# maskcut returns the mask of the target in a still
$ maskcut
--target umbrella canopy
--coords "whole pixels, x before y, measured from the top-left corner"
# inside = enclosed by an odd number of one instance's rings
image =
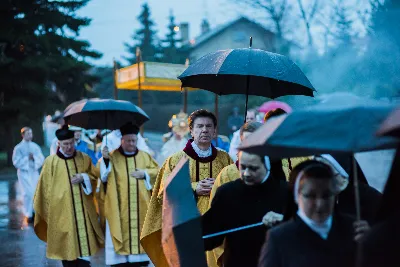
[[[396,110],[391,113],[383,123],[379,129],[377,133],[378,135],[383,136],[389,136],[400,137],[400,108],[397,108]]]
[[[281,116],[271,120],[246,139],[238,149],[254,153],[268,155],[274,158],[285,158],[314,155],[319,154],[352,153],[392,148],[396,147],[398,142],[395,138],[387,137],[377,138],[375,133],[382,122],[388,115],[393,110],[394,106],[381,104],[355,105],[346,105],[342,106],[321,104],[307,109],[300,110],[296,110],[289,114]]]
[[[67,124],[80,127],[87,129],[108,129],[112,130],[117,129],[128,122],[131,122],[135,125],[140,126],[144,123],[149,120],[148,115],[140,108],[130,102],[126,101],[109,99],[90,99],[86,100],[82,100],[69,105],[64,112],[64,118]]]
[[[165,256],[170,266],[183,267],[188,266],[199,267],[203,267],[207,266],[204,250],[204,244],[202,239],[201,216],[198,210],[190,182],[189,175],[189,165],[188,158],[183,157],[165,181],[165,185],[163,201],[162,226],[162,244]]]
[[[223,50],[211,53],[204,56],[192,64],[178,77],[182,82],[182,87],[188,87],[199,88],[213,92],[219,95],[236,94],[241,94],[262,96],[271,98],[275,98],[286,95],[300,95],[313,96],[314,87],[296,64],[288,58],[282,55],[273,53],[258,49],[246,48],[241,49],[233,49]]]

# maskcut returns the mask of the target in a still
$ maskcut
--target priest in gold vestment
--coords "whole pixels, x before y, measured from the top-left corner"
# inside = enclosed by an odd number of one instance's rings
[[[154,159],[147,153],[137,149],[137,135],[140,129],[133,124],[129,123],[120,128],[121,136],[121,146],[108,155],[107,151],[103,151],[103,159],[100,160],[100,168],[102,184],[101,189],[101,195],[104,200],[103,213],[106,219],[106,240],[105,244],[106,250],[106,264],[113,266],[147,266],[151,262],[140,244],[140,234],[150,200],[152,187],[159,169],[158,165]]]
[[[230,156],[225,152],[217,149],[210,144],[216,133],[217,119],[213,114],[205,110],[197,110],[190,115],[188,121],[191,134],[193,139],[189,140],[186,146],[183,150],[172,155],[165,161],[158,174],[157,177],[141,236],[141,242],[143,247],[156,267],[168,267],[162,248],[161,239],[163,184],[165,180],[169,175],[183,156],[187,155],[189,159],[190,178],[192,183],[192,188],[197,200],[197,207],[202,215],[208,210],[211,189],[215,179],[222,169],[232,163]],[[208,253],[209,266],[216,266],[216,261]]]
[[[93,190],[96,185],[95,169],[89,156],[81,152],[75,150],[74,133],[68,129],[68,125],[56,131],[56,135],[59,141],[59,147],[56,154],[50,156],[46,159],[41,172],[34,199],[34,208],[36,212],[34,223],[34,229],[37,236],[43,241],[47,243],[47,257],[52,259],[62,260],[63,266],[90,266],[90,256],[94,255],[104,244],[104,237],[101,230],[93,200]]]

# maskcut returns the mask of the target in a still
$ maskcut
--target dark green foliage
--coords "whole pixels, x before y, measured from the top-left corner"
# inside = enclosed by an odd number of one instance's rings
[[[136,64],[136,50],[138,46],[141,51],[141,61],[159,61],[160,57],[159,52],[160,52],[156,44],[157,42],[156,32],[154,29],[154,23],[151,18],[151,14],[150,9],[146,2],[142,7],[142,11],[138,18],[141,24],[141,28],[132,35],[133,43],[124,43],[129,56],[125,58],[129,64]]]
[[[177,31],[175,31],[175,27],[178,27],[175,21],[175,17],[171,10],[169,18],[168,32],[164,40],[162,40],[163,45],[162,49],[163,53],[162,61],[167,63],[184,64],[186,59],[184,51],[181,49],[181,41],[182,40],[177,37]]]
[[[40,123],[45,113],[52,111],[57,106],[62,109],[66,104],[84,97],[91,97],[95,95],[90,89],[96,78],[88,73],[92,66],[85,62],[85,58],[97,58],[101,56],[98,52],[91,50],[88,42],[77,39],[81,28],[89,25],[91,19],[78,17],[75,12],[87,4],[89,0],[73,1],[21,0],[2,0],[0,6],[0,101],[0,117],[1,121],[0,130],[10,141],[5,142],[8,152],[15,144],[18,131],[22,126]]]

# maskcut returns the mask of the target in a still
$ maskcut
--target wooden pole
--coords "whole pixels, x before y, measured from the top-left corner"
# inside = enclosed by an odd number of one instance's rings
[[[141,52],[139,47],[137,47],[136,50],[136,60],[137,64],[138,78],[138,105],[141,109],[142,107],[142,99],[141,82],[140,64],[141,62]],[[144,128],[142,125],[140,128],[140,132],[143,137],[144,132]]]
[[[117,81],[116,77],[117,71],[118,69],[117,64],[115,59],[113,59],[113,72],[114,88],[114,99],[117,100],[118,100],[118,94]]]
[[[184,99],[184,105],[183,109],[184,113],[187,113],[187,100],[188,94],[186,86],[185,88],[183,88],[184,97],[183,101]],[[189,59],[187,58],[185,62],[185,67],[187,68],[189,65]]]

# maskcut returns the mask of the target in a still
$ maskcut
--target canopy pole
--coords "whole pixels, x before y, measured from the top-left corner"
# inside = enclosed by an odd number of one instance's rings
[[[118,94],[117,81],[116,77],[117,71],[117,64],[115,58],[113,60],[113,72],[114,88],[114,99],[117,100],[118,100]]]
[[[215,111],[215,115],[217,119],[217,123],[219,120],[219,115],[218,108],[219,110],[218,103],[218,94],[215,94],[215,108],[214,106]],[[218,124],[216,127],[216,146],[218,146]]]
[[[136,60],[137,64],[138,78],[138,105],[141,109],[142,107],[142,99],[141,82],[140,64],[141,62],[141,52],[139,47],[137,47],[136,50]],[[144,130],[144,128],[142,125],[140,128],[140,133],[143,137]]]

